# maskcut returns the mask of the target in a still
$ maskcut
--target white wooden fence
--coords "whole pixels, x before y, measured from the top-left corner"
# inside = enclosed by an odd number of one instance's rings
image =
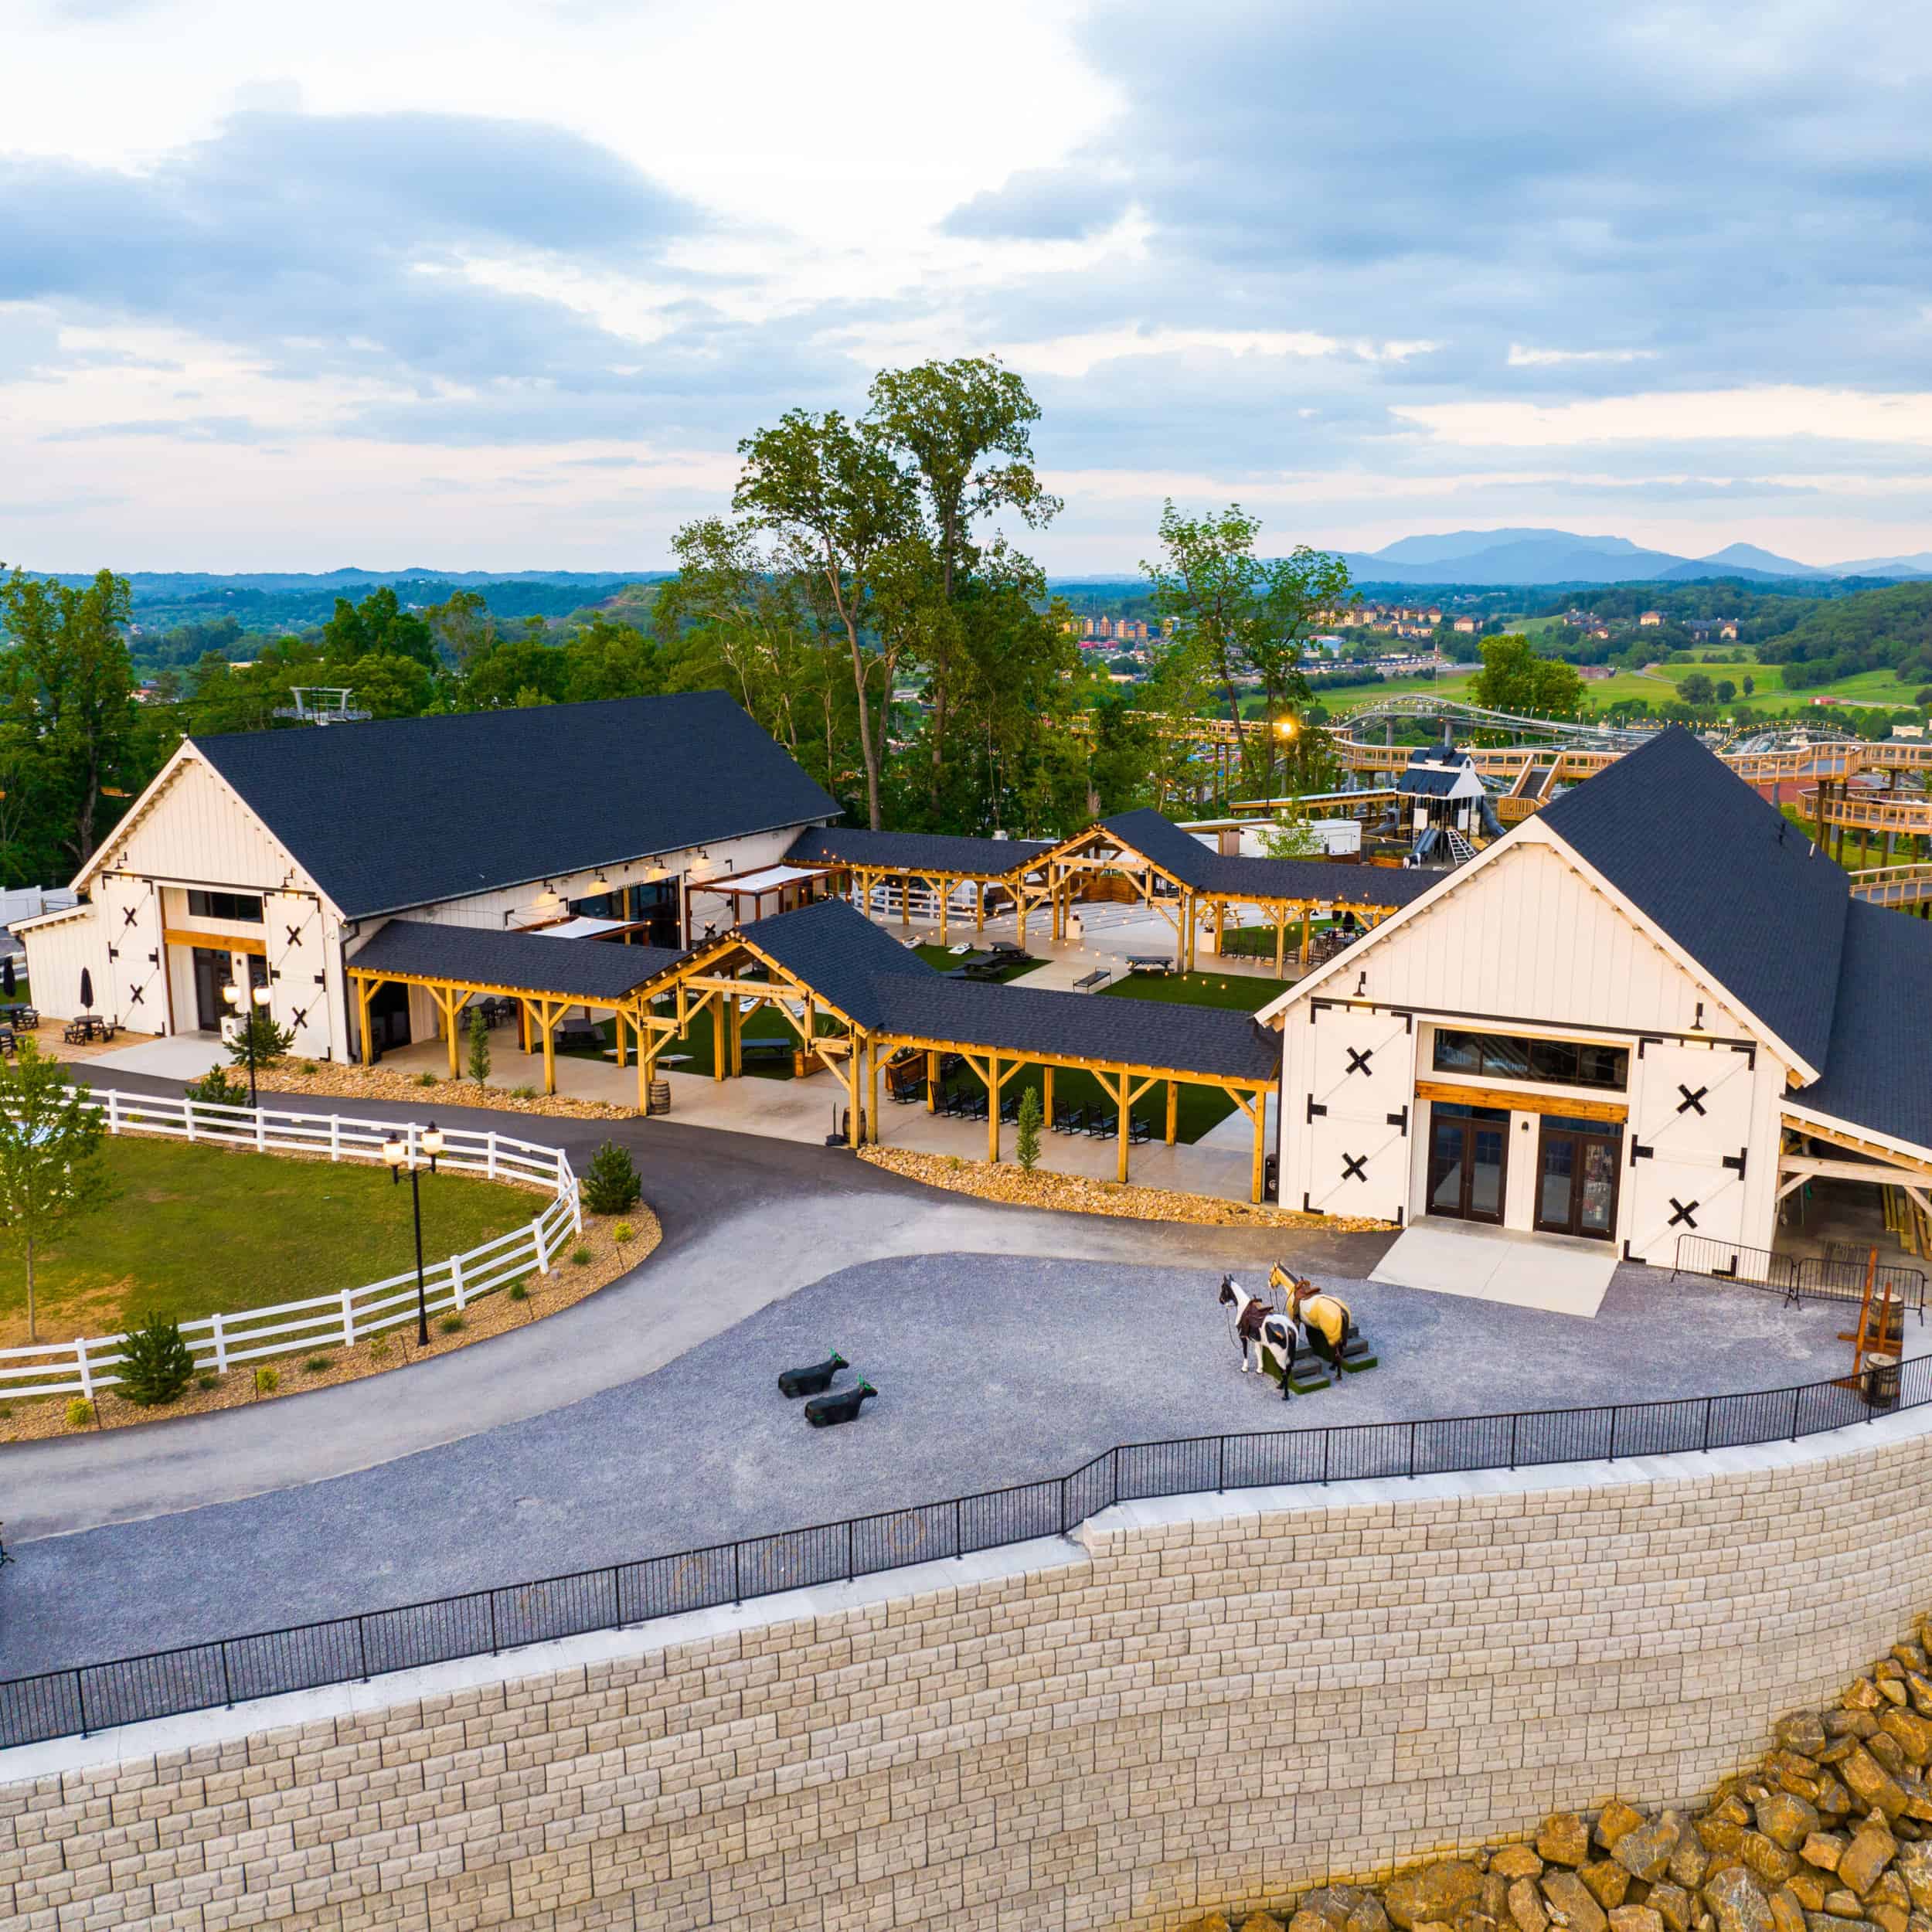
[[[535,1219],[520,1229],[461,1253],[425,1263],[423,1278],[430,1312],[461,1311],[471,1301],[534,1273],[547,1274],[558,1252],[583,1226],[579,1184],[563,1151],[487,1131],[446,1128],[437,1168],[542,1187],[553,1197]],[[417,1320],[417,1277],[413,1269],[384,1280],[293,1302],[183,1322],[180,1328],[199,1369],[221,1373],[240,1363],[345,1345]],[[148,1134],[267,1152],[297,1152],[339,1161],[381,1162],[383,1143],[401,1133],[418,1159],[415,1126],[267,1109],[260,1110],[95,1090],[109,1132]],[[51,1395],[93,1398],[97,1390],[116,1384],[123,1335],[0,1350],[0,1399]]]

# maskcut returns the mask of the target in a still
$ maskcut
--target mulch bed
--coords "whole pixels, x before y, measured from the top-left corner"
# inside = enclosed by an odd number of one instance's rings
[[[433,1078],[427,1087],[420,1077],[378,1066],[369,1067],[332,1063],[317,1063],[314,1073],[303,1071],[299,1063],[281,1064],[259,1072],[257,1083],[262,1091],[287,1092],[338,1099],[374,1099],[425,1106],[430,1094],[443,1105],[478,1107],[532,1115],[600,1119],[631,1119],[640,1117],[637,1109],[596,1100],[538,1094],[521,1096],[507,1089],[466,1079]]]
[[[1383,1221],[1337,1216],[1316,1216],[1281,1208],[1036,1170],[1029,1175],[1014,1164],[969,1161],[956,1157],[868,1145],[860,1150],[860,1157],[874,1165],[937,1188],[1012,1205],[1140,1219],[1206,1226],[1319,1228],[1332,1232],[1382,1231],[1391,1225]]]

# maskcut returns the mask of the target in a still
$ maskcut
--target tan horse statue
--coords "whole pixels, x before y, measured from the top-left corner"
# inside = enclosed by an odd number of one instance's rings
[[[1277,1262],[1270,1273],[1268,1287],[1285,1291],[1289,1320],[1298,1323],[1309,1345],[1339,1374],[1342,1351],[1356,1331],[1349,1306],[1338,1296],[1322,1289],[1309,1279],[1294,1275]]]

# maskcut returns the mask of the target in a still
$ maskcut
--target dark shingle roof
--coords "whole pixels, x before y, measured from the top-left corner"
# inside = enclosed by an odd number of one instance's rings
[[[196,747],[348,917],[368,917],[837,815],[839,807],[726,693],[711,692],[197,739]]]
[[[1855,900],[1849,903],[1829,1043],[1822,1079],[1791,1096],[1798,1104],[1932,1151],[1932,926],[1892,910]]]
[[[1420,797],[1447,797],[1465,774],[1461,770],[1411,765],[1401,773],[1396,788],[1402,795]]]
[[[957,981],[936,975],[925,979],[900,978],[879,986],[888,1030],[1023,1055],[1042,1053],[1265,1081],[1279,1075],[1282,1038],[1246,1013],[1207,1007]]]
[[[940,976],[913,951],[896,941],[844,900],[830,899],[737,928],[741,938],[760,949],[863,1028],[879,1026],[881,1008],[877,988],[882,980],[907,977],[940,984]]]
[[[1116,815],[1102,821],[1107,832],[1198,893],[1216,896],[1309,900],[1396,908],[1408,904],[1437,883],[1439,876],[1417,870],[1314,859],[1278,859],[1220,855],[1151,808]]]
[[[1539,819],[1638,907],[1812,1069],[1824,1067],[1831,1036],[1849,892],[1845,873],[1781,813],[1681,726],[1660,733],[1543,810]]]
[[[671,950],[594,939],[551,937],[533,933],[391,919],[347,959],[348,966],[424,978],[454,979],[518,991],[600,999],[620,998],[682,956]]]
[[[785,855],[789,864],[852,863],[905,871],[927,868],[937,871],[1003,876],[1053,848],[1047,842],[886,832],[833,827],[804,832]]]

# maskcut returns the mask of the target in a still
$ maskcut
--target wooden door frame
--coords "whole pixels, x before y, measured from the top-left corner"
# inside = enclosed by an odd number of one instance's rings
[[[1536,1143],[1532,1226],[1533,1233],[1566,1235],[1572,1238],[1601,1240],[1614,1244],[1618,1215],[1621,1207],[1624,1140],[1621,1134],[1577,1127],[1552,1126],[1553,1116],[1544,1116],[1540,1121]],[[1611,1170],[1613,1189],[1609,1225],[1600,1232],[1583,1230],[1580,1225],[1580,1190],[1583,1169],[1583,1142],[1600,1141],[1611,1149]],[[1561,1228],[1549,1226],[1542,1219],[1544,1147],[1553,1134],[1569,1138],[1573,1145],[1569,1221]]]
[[[1424,1216],[1456,1219],[1471,1226],[1502,1226],[1505,1222],[1509,1150],[1509,1116],[1505,1111],[1500,1123],[1474,1118],[1475,1113],[1501,1111],[1475,1108],[1462,1114],[1443,1116],[1432,1103],[1424,1155]],[[1434,1164],[1435,1135],[1438,1124],[1459,1127],[1463,1131],[1464,1148],[1461,1160],[1461,1208],[1454,1213],[1435,1207],[1431,1177]],[[1482,1128],[1499,1132],[1502,1138],[1498,1199],[1495,1215],[1471,1213],[1468,1205],[1472,1196],[1475,1165],[1473,1141],[1475,1134]]]

